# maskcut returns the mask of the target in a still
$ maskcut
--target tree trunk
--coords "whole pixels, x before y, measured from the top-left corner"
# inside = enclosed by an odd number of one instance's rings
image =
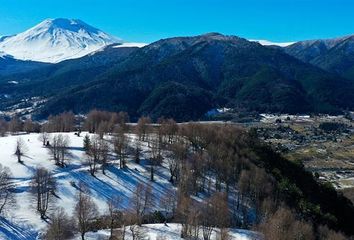
[[[154,181],[154,168],[152,165],[150,168],[150,180],[153,181]]]

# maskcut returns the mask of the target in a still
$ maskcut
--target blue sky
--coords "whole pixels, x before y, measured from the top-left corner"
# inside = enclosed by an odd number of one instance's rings
[[[92,25],[127,41],[150,42],[163,38],[174,36],[194,35],[209,32],[217,32],[235,35],[251,39],[265,39],[278,42],[296,41],[305,39],[326,38],[354,34],[354,1],[348,0],[218,0],[109,0],[0,0],[0,35],[8,35],[21,32],[47,18],[55,18],[59,17],[80,19]]]

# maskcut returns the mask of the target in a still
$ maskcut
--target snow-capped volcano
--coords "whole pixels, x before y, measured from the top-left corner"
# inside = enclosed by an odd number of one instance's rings
[[[86,55],[108,45],[115,43],[121,43],[123,41],[89,25],[80,20],[66,19],[58,18],[60,19],[48,19],[26,31],[13,36],[3,37],[0,40],[0,52],[2,52],[12,56],[17,59],[26,60],[55,63],[68,59],[78,58]]]

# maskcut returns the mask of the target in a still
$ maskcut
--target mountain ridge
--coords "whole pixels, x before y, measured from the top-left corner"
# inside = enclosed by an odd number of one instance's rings
[[[354,81],[354,35],[350,35],[346,36],[332,39],[325,39],[311,40],[298,42],[283,49],[288,54],[297,58],[304,62],[309,63],[320,68],[325,70],[329,72],[337,74],[343,77]]]
[[[148,115],[154,118],[162,116],[175,118],[179,120],[199,119],[207,110],[218,106],[245,107],[252,111],[267,112],[286,112],[291,113],[312,112],[334,112],[348,107],[353,109],[352,102],[348,99],[354,99],[354,86],[348,81],[335,75],[301,61],[287,54],[282,50],[263,46],[239,37],[213,33],[196,36],[163,39],[148,45],[133,52],[124,60],[100,75],[93,81],[57,95],[52,98],[42,110],[43,115],[54,114],[53,109],[60,112],[71,109],[75,112],[86,112],[90,109],[95,108],[116,111],[128,111],[131,116]],[[189,109],[183,117],[170,109]],[[192,98],[194,101],[185,101]],[[89,101],[95,99],[93,103]]]

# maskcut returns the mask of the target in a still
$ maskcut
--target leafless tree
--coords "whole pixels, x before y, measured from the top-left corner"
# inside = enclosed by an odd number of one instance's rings
[[[22,129],[22,124],[23,124],[21,120],[17,117],[13,117],[15,118],[12,118],[10,122],[9,121],[8,129],[11,133],[15,133],[21,131]]]
[[[74,216],[75,216],[78,229],[81,234],[81,239],[83,240],[85,239],[85,235],[90,229],[90,225],[93,220],[97,217],[98,212],[96,204],[93,201],[88,194],[88,191],[81,182],[79,185],[80,189],[79,193],[77,195],[76,199],[76,203],[74,212]]]
[[[141,139],[140,141],[138,137],[133,140],[134,148],[134,157],[135,163],[139,164],[140,162],[140,157],[142,149],[141,148]]]
[[[100,139],[103,139],[104,135],[108,133],[110,130],[109,122],[107,121],[103,121],[99,123],[97,130],[98,136],[99,134]]]
[[[0,215],[2,214],[5,209],[9,206],[13,205],[15,203],[15,199],[11,190],[12,188],[12,183],[11,179],[12,175],[10,169],[6,167],[3,167],[0,163]]]
[[[180,171],[181,165],[187,158],[188,148],[186,144],[185,144],[181,141],[182,142],[177,142],[173,143],[170,147],[172,154],[167,160],[170,173],[170,182],[173,184],[179,180]]]
[[[94,176],[97,170],[97,166],[100,160],[100,140],[99,136],[95,135],[91,137],[90,144],[91,142],[90,147],[87,156],[87,162],[89,166],[89,170],[92,176]]]
[[[172,189],[168,189],[163,195],[160,200],[160,206],[163,207],[167,214],[170,214],[172,218],[173,217],[175,216],[177,205],[177,195],[176,191]]]
[[[296,218],[295,214],[291,212],[292,211],[285,207],[280,207],[273,215],[266,219],[258,226],[257,230],[261,232],[264,236],[265,240],[280,240],[301,239],[311,240],[315,239],[313,228],[311,224]]]
[[[24,125],[23,130],[28,133],[30,133],[34,131],[35,127],[35,126],[31,119],[27,119],[24,123]]]
[[[87,162],[89,166],[91,175],[94,176],[97,170],[97,168],[98,164],[102,163],[102,169],[104,174],[108,159],[109,147],[109,146],[106,140],[102,139],[97,135],[95,135],[91,137],[90,141],[89,150],[87,156]]]
[[[68,136],[61,134],[58,134],[54,135],[51,141],[52,142],[49,148],[49,150],[51,153],[55,161],[56,165],[63,167],[66,165],[66,160],[68,156],[69,152],[69,148],[68,150],[69,144],[69,140]]]
[[[180,194],[178,198],[177,213],[177,218],[179,222],[180,222],[182,226],[181,231],[181,238],[187,238],[189,237],[190,229],[190,225],[188,221],[188,219],[191,213],[191,209],[192,201],[190,197],[186,195],[182,194]]]
[[[4,137],[6,133],[8,130],[8,124],[4,119],[0,119],[0,136],[3,137]]]
[[[146,140],[146,136],[148,132],[149,124],[151,124],[151,119],[148,117],[140,117],[136,126],[136,132],[139,138],[139,140],[145,141]]]
[[[216,192],[210,199],[209,203],[211,204],[212,208],[212,215],[214,219],[210,219],[210,221],[209,222],[220,229],[220,239],[227,239],[228,235],[228,229],[230,222],[230,213],[228,205],[228,200],[227,195],[226,193]]]
[[[132,203],[133,211],[135,212],[135,216],[137,221],[137,223],[139,226],[143,223],[142,222],[143,217],[148,209],[152,206],[152,190],[150,185],[146,185],[141,183],[138,183],[132,197]]]
[[[42,128],[40,135],[39,133],[39,137],[38,139],[42,142],[43,146],[47,146],[48,144],[48,142],[50,138],[50,134],[48,133],[43,129]]]
[[[335,232],[335,231],[330,229],[326,226],[319,226],[317,231],[318,233],[318,239],[325,240],[333,240],[331,239],[340,240],[344,240],[349,238],[339,232]]]
[[[162,157],[161,153],[162,149],[162,143],[160,140],[159,135],[155,134],[154,133],[151,137],[150,160],[150,180],[153,181],[154,181],[154,173],[156,166],[160,165],[162,161]]]
[[[90,133],[97,133],[98,131],[99,126],[101,122],[105,122],[110,123],[106,125],[110,127],[113,125],[116,123],[113,117],[113,121],[112,119],[112,115],[115,115],[112,113],[104,111],[93,110],[88,113],[84,126]]]
[[[164,141],[170,144],[172,144],[174,141],[179,128],[178,127],[177,123],[172,119],[163,119],[160,123],[161,132],[164,136]]]
[[[122,222],[122,218],[123,216],[122,212],[119,211],[119,205],[121,201],[121,197],[117,196],[109,200],[107,204],[108,206],[109,225],[110,229],[110,239],[113,239],[113,231],[118,222]]]
[[[69,132],[74,130],[75,126],[75,117],[73,113],[71,112],[65,112],[55,116],[49,116],[47,125],[48,131],[53,132]]]
[[[21,158],[26,154],[28,150],[27,146],[24,141],[20,136],[19,138],[17,138],[16,142],[14,155],[16,155],[19,163],[22,163],[23,162]]]
[[[104,175],[107,167],[108,161],[109,147],[108,142],[101,138],[99,146],[100,155],[100,159],[102,163],[102,171]]]
[[[117,157],[119,158],[120,162],[120,168],[124,168],[126,165],[126,160],[125,162],[127,148],[128,144],[128,140],[124,133],[124,130],[120,128],[117,128],[115,132],[115,137],[114,135],[113,141],[114,151]]]
[[[56,187],[56,183],[55,180],[50,172],[44,168],[37,168],[34,174],[33,179],[31,184],[32,186],[33,193],[35,194],[37,201],[37,210],[40,214],[41,218],[44,219],[50,203],[52,199],[52,197]]]
[[[74,228],[73,229],[74,224],[72,218],[71,218],[65,213],[64,209],[60,207],[50,216],[50,224],[46,231],[44,235],[44,239],[49,240],[61,240],[68,239],[72,238],[74,234],[73,232]]]

